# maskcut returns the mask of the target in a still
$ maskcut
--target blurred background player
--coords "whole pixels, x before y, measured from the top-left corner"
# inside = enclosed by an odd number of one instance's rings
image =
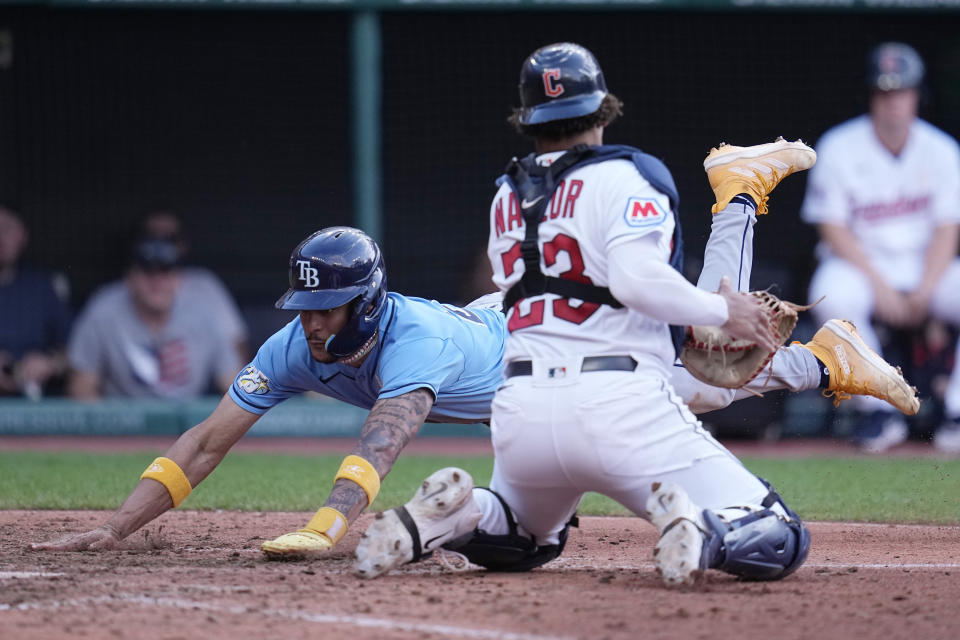
[[[65,277],[22,265],[20,261],[28,240],[28,232],[19,215],[11,209],[0,206],[0,395],[23,395],[36,399],[52,390],[51,386],[62,386],[62,379],[66,371],[65,347],[69,330],[70,314],[68,304],[69,288]]]
[[[181,248],[176,239],[165,235],[141,235],[131,248],[129,266],[123,279],[105,286],[93,295],[80,314],[72,331],[68,348],[71,371],[68,383],[69,396],[84,400],[110,397],[188,399],[207,394],[211,389],[223,393],[229,388],[242,361],[237,354],[235,337],[221,317],[222,307],[199,296],[184,295],[180,280]]]
[[[838,316],[854,323],[867,344],[879,353],[882,344],[871,322],[873,318],[893,327],[919,327],[932,316],[957,326],[960,321],[960,261],[957,256],[960,221],[960,148],[952,137],[917,117],[924,75],[924,63],[912,46],[890,41],[873,49],[868,62],[869,112],[828,130],[817,144],[818,162],[811,172],[802,211],[803,221],[817,225],[821,239],[817,254],[821,260],[810,284],[810,300],[825,299],[811,310],[819,322]],[[858,415],[853,436],[866,451],[881,452],[904,441],[908,435],[907,422],[887,405],[867,396],[854,400]],[[960,452],[960,370],[954,368],[945,395],[946,420],[935,433],[934,444],[943,451]]]
[[[140,233],[148,236],[168,239],[177,245],[182,263],[179,267],[179,294],[186,304],[201,306],[209,310],[211,317],[215,317],[222,331],[227,334],[235,345],[239,359],[246,362],[251,356],[248,338],[248,328],[233,297],[221,279],[210,269],[189,264],[190,240],[184,232],[181,218],[172,212],[163,210],[148,213],[140,223]]]

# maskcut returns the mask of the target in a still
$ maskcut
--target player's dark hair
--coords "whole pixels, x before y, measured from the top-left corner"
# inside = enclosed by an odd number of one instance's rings
[[[520,124],[521,108],[515,108],[512,114],[508,117],[508,121],[518,133],[531,138],[553,140],[563,139],[587,131],[596,127],[609,125],[618,117],[622,115],[623,102],[610,92],[603,99],[598,109],[592,113],[578,117],[529,125]]]

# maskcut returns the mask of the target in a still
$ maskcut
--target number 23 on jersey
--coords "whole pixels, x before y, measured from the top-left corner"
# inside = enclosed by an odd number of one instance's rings
[[[571,267],[558,275],[560,278],[592,285],[592,280],[584,274],[585,267],[583,257],[577,240],[568,234],[560,233],[543,244],[541,252],[545,266],[550,267],[557,263],[558,256],[562,253],[567,253]],[[600,304],[582,301],[579,306],[573,306],[568,299],[560,298],[552,301],[552,312],[554,317],[575,324],[579,325],[596,312]],[[542,324],[544,320],[546,309],[546,300],[536,300],[531,303],[529,312],[522,315],[517,307],[508,322],[508,330],[512,332],[521,329]],[[504,269],[504,277],[509,278],[515,271],[515,267],[518,262],[522,263],[521,242],[516,242],[506,251],[500,255]]]

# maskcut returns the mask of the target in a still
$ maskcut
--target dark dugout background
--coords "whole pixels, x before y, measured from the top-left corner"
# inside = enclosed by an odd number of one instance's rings
[[[178,212],[192,241],[191,262],[213,268],[227,283],[252,321],[254,345],[285,320],[266,311],[286,287],[285,263],[290,250],[305,235],[324,226],[354,223],[351,198],[348,13],[325,11],[119,11],[7,6],[0,9],[0,29],[8,32],[11,56],[0,68],[0,202],[22,212],[31,230],[27,261],[64,272],[72,281],[74,302],[78,307],[96,286],[122,273],[127,241],[141,215],[160,208]],[[517,103],[516,82],[522,58],[539,45],[561,40],[580,41],[599,57],[611,89],[625,101],[627,115],[608,130],[606,141],[636,145],[667,162],[679,185],[690,276],[698,271],[713,198],[700,163],[716,143],[756,144],[780,135],[815,142],[827,127],[864,111],[866,96],[862,75],[866,53],[878,40],[897,39],[914,44],[927,60],[931,90],[922,115],[956,136],[960,128],[960,14],[813,12],[561,12],[383,12],[383,243],[392,290],[462,303],[488,288],[472,279],[486,242],[487,208],[495,179],[511,155],[528,153],[530,145],[510,131],[504,119]],[[775,283],[783,295],[802,301],[813,264],[814,232],[797,219],[805,177],[785,181],[771,199],[771,213],[758,225],[756,289]]]

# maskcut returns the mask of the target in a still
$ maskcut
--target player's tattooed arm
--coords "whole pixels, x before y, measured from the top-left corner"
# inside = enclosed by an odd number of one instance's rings
[[[382,478],[388,473],[402,450],[418,432],[434,403],[434,397],[429,390],[422,388],[393,398],[377,400],[364,423],[360,438],[352,453],[369,461]],[[349,480],[341,479],[336,482],[325,505],[336,509],[346,515],[348,522],[352,522],[367,506],[367,496],[359,485]]]

